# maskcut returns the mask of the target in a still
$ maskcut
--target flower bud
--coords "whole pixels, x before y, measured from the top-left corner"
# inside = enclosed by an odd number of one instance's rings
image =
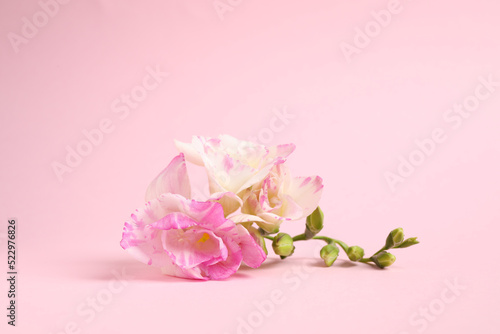
[[[334,244],[327,244],[321,249],[320,254],[321,257],[324,261],[326,266],[329,267],[334,263],[338,256],[339,252],[339,248]]]
[[[274,238],[272,245],[274,252],[282,257],[282,259],[293,254],[295,247],[293,244],[293,239],[289,234],[283,233],[278,233]]]
[[[374,256],[371,257],[371,259],[379,268],[383,268],[387,267],[391,265],[396,261],[396,257],[392,254],[385,251],[383,251],[378,254]]]
[[[352,246],[348,248],[347,253],[348,256],[351,261],[358,261],[363,258],[364,254],[364,249],[358,246]]]
[[[417,244],[420,242],[417,239],[417,237],[412,237],[405,240],[405,241],[398,246],[396,247],[399,248],[406,248]]]
[[[389,249],[398,246],[403,243],[404,239],[404,233],[402,228],[398,228],[391,231],[386,240],[386,242],[385,249]]]
[[[252,226],[250,226],[246,228],[252,237],[253,237],[257,244],[261,246],[261,247],[264,251],[267,256],[268,254],[268,253],[266,245],[265,240],[261,232],[257,229]]]
[[[322,211],[319,206],[307,217],[306,222],[306,229],[305,231],[306,239],[310,239],[321,231],[323,227],[324,215]]]

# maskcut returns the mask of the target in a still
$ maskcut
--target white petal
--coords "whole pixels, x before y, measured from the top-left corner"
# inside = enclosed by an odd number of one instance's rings
[[[236,223],[243,223],[241,224],[255,222],[256,224],[267,232],[271,233],[275,233],[279,229],[279,225],[285,219],[276,215],[267,213],[263,213],[258,216],[247,214],[240,214],[228,217],[232,221]]]
[[[284,192],[293,199],[293,201],[303,209],[303,215],[301,218],[305,217],[312,213],[317,207],[319,204],[323,189],[322,179],[318,176],[311,177],[296,177],[291,179]]]
[[[181,141],[174,140],[176,146],[179,151],[183,153],[188,161],[197,165],[203,166],[203,160],[199,152],[194,148],[193,144],[189,143],[179,142]]]
[[[269,152],[270,156],[275,157],[287,158],[295,149],[295,144],[290,143],[292,144],[286,144],[275,146],[269,148]]]
[[[241,199],[235,194],[231,192],[218,192],[212,194],[208,200],[209,201],[219,202],[222,206],[226,217],[237,210],[241,207],[243,203]]]
[[[179,194],[186,198],[191,198],[191,191],[184,155],[181,153],[173,159],[170,163],[149,185],[146,192],[146,202],[156,198],[165,193]]]

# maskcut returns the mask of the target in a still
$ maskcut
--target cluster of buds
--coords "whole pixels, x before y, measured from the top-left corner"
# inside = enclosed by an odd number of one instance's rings
[[[419,243],[415,237],[405,239],[403,228],[397,228],[391,231],[386,239],[385,245],[371,256],[366,258],[364,249],[359,246],[348,246],[345,242],[325,236],[320,236],[316,235],[323,229],[324,215],[321,209],[318,206],[306,219],[306,225],[305,232],[294,237],[284,233],[279,233],[273,237],[269,236],[264,230],[259,231],[266,236],[264,237],[273,241],[272,246],[275,253],[283,259],[292,255],[295,249],[294,242],[313,239],[322,240],[327,243],[320,251],[320,256],[323,260],[326,266],[332,266],[339,256],[340,249],[341,247],[351,262],[371,263],[380,268],[385,268],[393,264],[397,258],[387,251],[391,249],[406,248]],[[264,239],[261,234],[260,238]]]

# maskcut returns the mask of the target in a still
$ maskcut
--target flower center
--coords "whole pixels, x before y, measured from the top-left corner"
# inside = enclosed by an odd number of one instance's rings
[[[200,243],[203,243],[210,239],[210,238],[209,234],[205,232],[206,233],[203,233],[202,237],[196,242]]]

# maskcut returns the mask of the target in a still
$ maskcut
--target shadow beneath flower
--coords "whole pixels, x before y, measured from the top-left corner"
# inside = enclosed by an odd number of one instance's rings
[[[267,258],[265,262],[257,269],[260,270],[269,270],[283,265],[284,264],[304,266],[308,266],[328,269],[323,260],[321,259],[302,257],[297,256],[295,257],[291,257],[284,260],[276,258]],[[342,268],[363,267],[370,268],[364,264],[352,262],[352,261],[341,259],[337,259],[333,266]],[[238,271],[245,271],[256,270],[247,266],[242,266]]]
[[[189,279],[174,277],[162,274],[159,268],[146,265],[131,258],[107,258],[74,260],[59,264],[56,275],[67,278],[88,281],[107,281],[120,280],[132,282],[164,282],[180,283],[207,282],[202,280]],[[238,271],[230,277],[222,281],[241,280],[248,280],[256,277],[250,271],[255,270],[259,271],[274,270],[280,267],[286,262],[287,264],[307,266],[329,269],[321,259],[302,258],[298,257],[284,260],[277,258],[267,258],[265,262],[257,269],[242,265]],[[333,266],[339,268],[365,267],[372,270],[372,266],[368,266],[360,263],[356,263],[346,260],[338,259]]]
[[[270,269],[275,267],[280,264],[283,260],[274,258],[267,258],[265,261],[260,267],[256,268],[252,268],[245,265],[242,265],[238,271],[238,272],[245,271],[249,271],[257,269],[257,270],[261,270]]]
[[[334,264],[334,266],[339,267],[346,268],[350,268],[358,266],[359,264],[356,263],[349,260],[338,259]],[[326,264],[322,263],[323,266],[326,266],[324,265]]]
[[[101,281],[121,280],[133,282],[133,281],[164,282],[199,282],[202,280],[183,279],[162,274],[159,268],[146,265],[133,259],[100,259],[91,261],[87,260],[83,261],[74,261],[70,264],[66,265],[64,273],[74,279]]]
[[[253,278],[251,277],[253,276],[247,275],[241,272],[243,268],[243,265],[239,270],[228,278],[220,281],[238,280],[245,280]],[[247,269],[252,269],[254,268],[249,268]],[[245,268],[248,268],[246,266],[245,265]]]
[[[74,260],[72,262],[63,264],[64,270],[57,274],[62,276],[66,276],[72,279],[77,279],[97,281],[109,281],[119,279],[131,282],[135,281],[184,283],[201,282],[208,282],[208,281],[175,277],[162,274],[160,268],[146,265],[131,258],[124,258],[122,259],[107,259],[85,260],[80,261]],[[242,272],[242,271],[254,269],[243,265],[238,271],[227,279],[221,281],[249,279],[252,277]],[[270,265],[266,263],[264,267]]]
[[[355,267],[362,268],[366,268],[371,270],[379,268],[370,263],[366,264],[365,263],[353,262],[349,260],[339,259],[337,259],[333,265],[332,266],[332,267],[341,268],[351,268]],[[328,267],[327,267],[322,259],[317,259],[317,261],[310,266],[321,268],[330,268]]]

